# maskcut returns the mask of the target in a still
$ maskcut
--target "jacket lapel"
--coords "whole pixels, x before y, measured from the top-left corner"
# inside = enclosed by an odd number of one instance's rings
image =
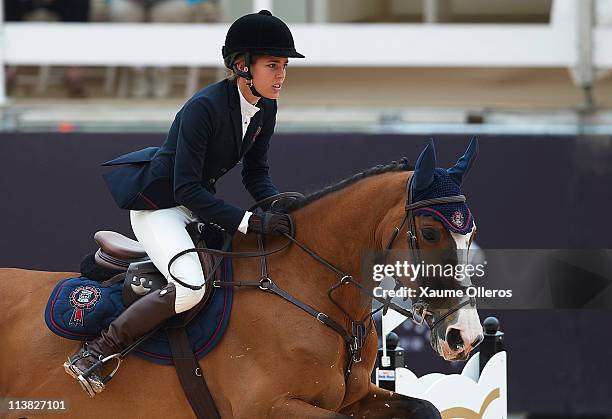
[[[261,107],[259,111],[254,115],[250,122],[244,137],[244,141],[242,141],[242,145],[240,153],[240,158],[250,149],[260,132],[262,128],[263,116],[263,107]]]
[[[236,154],[240,155],[240,151],[242,140],[241,113],[239,97],[236,82],[228,81],[227,85],[228,93],[228,99],[230,110],[230,115],[232,123],[234,134],[234,138],[233,138],[235,146]]]

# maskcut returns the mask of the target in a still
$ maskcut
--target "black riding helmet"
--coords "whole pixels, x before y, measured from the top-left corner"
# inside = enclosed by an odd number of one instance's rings
[[[252,54],[292,58],[306,58],[296,51],[292,35],[286,24],[280,19],[274,16],[267,10],[262,10],[257,13],[248,14],[237,19],[230,27],[226,35],[225,44],[222,48],[222,53],[226,67],[230,69],[237,75],[251,81],[250,88],[254,95],[261,97],[252,84],[252,75],[250,71],[251,59]],[[245,64],[247,71],[240,70],[234,61],[239,54],[245,55]]]

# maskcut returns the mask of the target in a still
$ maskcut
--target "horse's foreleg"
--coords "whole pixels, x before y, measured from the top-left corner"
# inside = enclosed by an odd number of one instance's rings
[[[296,399],[285,399],[274,404],[271,408],[269,418],[284,418],[293,417],[319,419],[341,419],[348,418],[348,416],[314,406],[302,400]]]
[[[371,383],[370,388],[365,397],[341,410],[342,414],[349,415],[354,417],[375,418],[395,418],[418,419],[441,419],[440,413],[433,404],[428,401],[403,395],[380,388]]]

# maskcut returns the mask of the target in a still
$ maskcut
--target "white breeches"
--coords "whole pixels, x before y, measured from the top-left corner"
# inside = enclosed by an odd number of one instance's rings
[[[176,313],[181,313],[193,307],[203,298],[205,291],[204,287],[199,290],[192,290],[177,283],[168,273],[168,264],[171,258],[181,251],[195,247],[185,228],[190,222],[197,221],[197,217],[190,210],[183,206],[156,210],[130,210],[131,225],[136,238],[142,245],[153,263],[169,282],[175,283],[176,289],[176,296],[175,307]],[[190,285],[204,285],[204,276],[200,260],[197,253],[188,253],[175,260],[172,265],[171,270],[175,277]]]

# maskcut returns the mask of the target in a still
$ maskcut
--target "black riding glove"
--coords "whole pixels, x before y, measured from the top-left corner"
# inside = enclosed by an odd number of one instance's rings
[[[290,216],[286,214],[278,214],[269,212],[265,212],[261,214],[252,214],[249,219],[248,232],[252,233],[267,234],[277,234],[279,235],[283,233],[290,234],[291,230],[291,225]]]

